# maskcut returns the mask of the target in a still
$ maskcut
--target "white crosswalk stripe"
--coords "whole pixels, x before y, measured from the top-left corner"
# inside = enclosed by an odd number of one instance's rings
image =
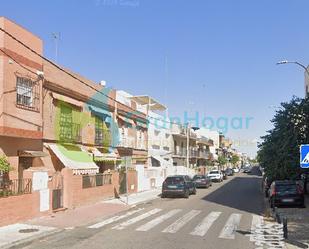
[[[170,218],[181,211],[181,209],[176,209],[169,211],[169,212],[158,217],[141,226],[136,229],[136,231],[147,231],[158,225],[166,220]]]
[[[191,220],[196,216],[202,212],[198,210],[192,210],[177,220],[161,232],[168,233],[175,233],[188,223]]]
[[[234,213],[235,214],[231,214],[229,218],[221,232],[219,238],[228,239],[235,239],[235,233],[239,225],[241,218],[241,216],[243,215]]]
[[[122,230],[129,226],[138,222],[144,219],[161,211],[162,209],[155,208],[155,209],[150,210],[150,211],[138,216],[131,219],[127,221],[113,227],[112,229],[121,230]]]
[[[204,236],[212,225],[218,218],[221,214],[221,212],[212,212],[207,216],[206,216],[200,224],[196,227],[195,228],[190,234],[193,235],[200,236]]]
[[[153,215],[154,217],[139,225],[135,230],[138,231],[146,232],[163,223],[170,221],[162,231],[162,233],[170,234],[174,234],[178,232],[183,228],[193,222],[194,218],[198,216],[202,213],[202,210],[191,210],[185,213],[182,213],[179,217],[172,219],[179,213],[181,213],[182,209],[174,209],[163,212],[162,209],[158,208],[147,210],[143,208],[142,208],[129,211],[121,215],[117,215],[92,225],[88,226],[88,228],[93,229],[101,228],[109,224],[116,223],[111,229],[118,230],[123,230],[134,224],[142,221]],[[208,232],[221,216],[222,212],[213,211],[206,216],[202,217],[203,219],[197,224],[195,224],[195,228],[190,232],[190,235],[204,237]],[[242,214],[236,213],[231,213],[227,220],[219,235],[216,236],[221,239],[228,239],[230,240],[235,239],[236,232],[241,222]],[[251,225],[251,234],[246,236],[252,242],[256,243],[259,239],[259,232],[264,223],[263,217],[258,215],[252,215],[252,219],[251,224],[247,224],[250,228]],[[163,213],[158,216],[154,216],[154,215],[160,212]]]
[[[112,217],[101,222],[94,224],[90,226],[88,226],[88,228],[95,229],[100,228],[107,225],[115,222],[130,216],[134,214],[143,210],[145,209],[143,208],[139,208],[139,209],[131,211],[128,212],[123,215],[117,216]]]
[[[250,241],[254,241],[255,240],[254,237],[255,234],[257,229],[260,229],[263,223],[263,217],[258,215],[253,215],[252,219],[251,232],[250,237]]]

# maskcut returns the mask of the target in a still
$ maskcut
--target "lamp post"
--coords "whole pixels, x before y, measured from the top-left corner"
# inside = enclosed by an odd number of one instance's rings
[[[296,61],[292,61],[285,60],[281,61],[280,61],[276,63],[276,65],[289,64],[295,64],[303,68],[307,74],[308,76],[308,81],[309,79],[309,71],[307,67],[300,63]],[[309,90],[306,85],[306,95],[307,97],[309,93],[308,92]]]

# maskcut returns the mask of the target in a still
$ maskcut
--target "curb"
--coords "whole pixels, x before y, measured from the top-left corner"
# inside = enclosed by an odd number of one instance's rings
[[[28,243],[32,242],[34,240],[45,238],[52,235],[63,231],[65,229],[54,229],[56,230],[48,231],[35,235],[31,236],[27,238],[15,241],[11,243],[8,243],[8,244],[1,247],[0,248],[3,249],[11,249],[15,248],[19,246],[26,245]]]

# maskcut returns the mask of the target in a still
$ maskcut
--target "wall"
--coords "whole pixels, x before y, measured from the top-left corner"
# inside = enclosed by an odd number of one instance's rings
[[[119,177],[118,172],[113,172],[112,179],[112,184],[101,186],[91,188],[87,188],[83,189],[82,186],[82,175],[73,175],[72,170],[66,168],[61,171],[63,176],[64,190],[63,197],[63,201],[64,207],[69,209],[84,205],[94,203],[100,201],[104,199],[113,197],[118,196],[119,190]]]
[[[36,70],[42,70],[42,59],[32,53],[24,47],[6,35],[2,35],[0,38],[0,44],[2,49],[19,63],[14,62],[10,63],[7,55],[1,54],[2,58],[2,61],[0,69],[0,93],[3,93],[2,98],[3,104],[0,105],[1,116],[0,119],[0,135],[3,134],[17,137],[42,138],[42,118],[41,114],[42,88],[42,80],[39,80],[36,74]],[[40,99],[38,104],[39,110],[37,111],[27,110],[16,106],[16,80],[17,76],[25,77],[37,82],[40,95]],[[28,31],[5,18],[0,18],[0,26],[15,36],[40,54],[42,53],[43,47],[42,41],[37,37]],[[34,72],[32,73],[18,65],[20,63]]]
[[[39,192],[33,192],[32,194],[28,194],[17,196],[13,196],[4,198],[0,198],[0,218],[1,216],[0,222],[0,226],[11,224],[18,222],[38,216],[42,213],[39,212]]]

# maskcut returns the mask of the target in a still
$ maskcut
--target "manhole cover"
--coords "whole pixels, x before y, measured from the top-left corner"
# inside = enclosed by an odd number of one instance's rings
[[[38,229],[22,229],[18,231],[20,232],[18,233],[30,233],[37,232],[40,230]]]

